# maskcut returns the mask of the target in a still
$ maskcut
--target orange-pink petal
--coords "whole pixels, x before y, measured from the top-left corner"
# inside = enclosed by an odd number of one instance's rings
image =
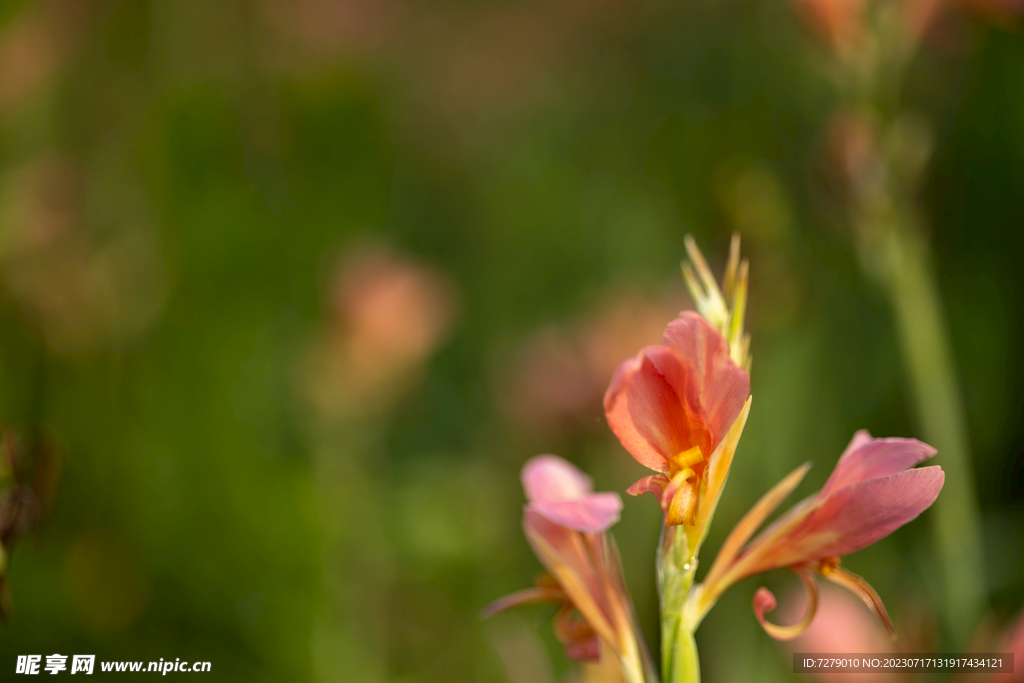
[[[879,597],[867,582],[839,567],[841,556],[854,552],[881,539],[918,516],[935,501],[945,481],[941,467],[908,468],[935,453],[934,448],[913,439],[873,439],[864,431],[857,433],[844,453],[824,489],[815,496],[805,499],[774,521],[741,551],[737,550],[784,497],[792,491],[806,470],[802,468],[791,474],[758,502],[728,538],[705,579],[700,595],[699,609],[702,616],[728,586],[743,578],[778,568],[789,568],[798,573],[813,570],[852,591],[877,613],[892,633],[892,626]],[[789,633],[765,622],[764,613],[774,608],[774,596],[760,590],[753,606],[760,622],[775,637]]]
[[[703,318],[694,312],[686,312],[669,325],[662,346],[648,347],[635,357],[626,361],[618,368],[605,395],[604,405],[609,426],[629,452],[642,464],[656,471],[666,473],[670,471],[669,459],[695,446],[700,448],[705,458],[709,457],[740,413],[749,392],[749,376],[731,360],[727,341]]]
[[[679,452],[682,441],[680,427],[688,426],[691,419],[675,390],[649,357],[649,352],[659,353],[661,347],[648,347],[634,358],[626,361],[618,368],[605,395],[604,404],[608,424],[625,448],[642,465],[659,472],[669,472],[669,458]]]
[[[686,311],[670,324],[663,335],[663,344],[672,347],[688,360],[691,374],[690,381],[695,383],[698,398],[707,426],[715,441],[705,453],[709,455],[737,418],[750,391],[750,382],[748,373],[733,362],[727,341],[705,318],[693,311]]]
[[[669,483],[669,478],[662,474],[645,476],[634,483],[627,489],[627,493],[634,496],[638,496],[644,493],[652,493],[658,500],[660,505],[664,495],[665,489]]]

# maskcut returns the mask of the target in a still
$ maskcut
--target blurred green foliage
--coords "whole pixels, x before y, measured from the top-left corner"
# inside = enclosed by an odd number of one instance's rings
[[[22,435],[44,434],[56,444],[62,468],[53,504],[11,553],[8,574],[15,614],[3,628],[2,667],[12,672],[17,653],[96,654],[100,660],[211,660],[216,681],[335,680],[325,651],[376,680],[413,681],[505,681],[499,650],[512,621],[480,622],[476,611],[490,600],[530,583],[539,567],[521,536],[518,468],[535,452],[559,452],[592,472],[599,488],[621,491],[642,473],[605,427],[598,399],[571,421],[540,427],[517,420],[503,405],[501,377],[515,376],[517,351],[540,327],[559,329],[598,314],[607,297],[629,288],[653,297],[677,280],[683,235],[693,232],[717,269],[723,264],[730,231],[739,229],[751,261],[752,411],[708,545],[710,553],[752,501],[799,462],[816,461],[801,496],[820,486],[854,429],[913,437],[903,372],[886,299],[858,270],[851,238],[823,200],[816,160],[830,89],[809,55],[817,49],[787,5],[767,2],[627,3],[435,2],[118,2],[60,3],[5,2],[0,9],[0,213],[0,414]],[[1020,326],[1024,205],[1024,48],[1017,35],[974,23],[960,27],[970,46],[927,48],[913,65],[904,103],[928,116],[937,129],[935,159],[922,195],[963,389],[984,522],[991,607],[1004,620],[1023,603],[1024,463],[1018,425],[1024,390]],[[383,410],[325,421],[303,399],[296,370],[332,319],[330,284],[340,254],[373,240],[448,272],[459,292],[460,320],[441,348]],[[752,579],[729,593],[698,634],[707,681],[789,680],[789,661],[758,627],[749,609]],[[926,517],[846,562],[871,581],[899,621],[920,612],[938,592]],[[616,534],[647,637],[656,637],[653,553],[659,516],[653,501],[629,499]],[[523,614],[561,671],[566,668],[540,608]]]

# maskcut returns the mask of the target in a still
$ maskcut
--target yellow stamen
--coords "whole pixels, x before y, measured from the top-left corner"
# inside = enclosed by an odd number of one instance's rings
[[[681,474],[687,479],[678,489],[673,497],[666,515],[666,524],[671,525],[677,525],[681,524],[690,525],[694,524],[698,495],[698,488],[696,484],[696,475],[688,468]]]
[[[695,521],[699,492],[700,479],[694,470],[689,467],[684,467],[674,475],[670,486],[674,491],[666,509],[666,524],[671,526],[680,524],[693,525]]]
[[[692,526],[695,522],[697,505],[699,496],[699,490],[700,478],[692,467],[704,462],[704,456],[699,446],[694,446],[675,455],[669,461],[672,482],[679,482],[666,511],[666,524],[671,525],[687,524]]]
[[[703,462],[704,457],[699,446],[695,446],[691,448],[681,452],[671,458],[670,463],[670,467],[673,474]]]

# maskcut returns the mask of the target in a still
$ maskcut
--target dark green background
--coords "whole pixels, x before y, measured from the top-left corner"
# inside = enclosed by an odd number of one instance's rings
[[[76,227],[92,249],[137,232],[147,247],[138,267],[155,275],[158,293],[129,292],[154,312],[140,329],[62,348],[27,295],[11,284],[18,257],[0,254],[0,415],[23,434],[42,429],[57,443],[63,464],[53,509],[13,550],[8,571],[15,615],[2,629],[0,667],[12,673],[15,654],[94,653],[101,659],[201,659],[213,662],[212,681],[303,681],[316,679],[311,639],[324,608],[324,506],[318,502],[314,449],[325,448],[365,469],[375,485],[341,528],[377,518],[381,534],[341,541],[344,554],[384,556],[391,573],[371,603],[386,681],[505,681],[492,641],[504,622],[481,623],[476,611],[492,599],[529,584],[539,569],[519,531],[519,467],[536,452],[557,452],[588,468],[601,488],[621,491],[644,472],[611,438],[598,409],[578,424],[542,432],[526,430],[501,412],[493,379],[510,369],[517,345],[540,327],[588,316],[606,292],[627,286],[653,292],[677,277],[685,233],[693,233],[716,269],[723,263],[730,231],[740,228],[751,264],[754,405],[707,548],[715,551],[725,531],[764,490],[801,461],[816,461],[800,496],[820,486],[854,429],[913,437],[904,373],[886,298],[858,269],[851,237],[822,197],[817,159],[834,95],[815,63],[817,46],[787,5],[777,2],[520,2],[340,3],[299,2],[307,23],[282,20],[300,10],[267,2],[93,2],[66,27],[61,3],[5,2],[0,9],[0,43],[28,16],[39,16],[58,47],[49,73],[0,109],[0,170],[6,177],[56,149],[82,177]],[[1023,603],[1024,468],[1018,431],[1024,377],[1019,359],[1024,207],[1024,45],[1014,33],[969,22],[956,24],[958,40],[929,43],[914,63],[901,102],[933,123],[936,153],[921,195],[967,408],[973,464],[982,506],[991,608],[1007,620]],[[295,366],[329,317],[325,286],[336,259],[349,245],[375,237],[450,274],[460,292],[460,320],[420,381],[377,421],[319,435],[294,383]],[[707,680],[787,680],[790,662],[749,613],[754,579],[730,591],[699,634]],[[898,619],[904,595],[927,601],[936,589],[928,515],[846,563],[873,583]],[[644,628],[656,635],[653,553],[659,516],[652,500],[629,499],[616,533]],[[543,609],[522,613],[564,669]],[[13,241],[24,227],[7,211],[0,234]]]

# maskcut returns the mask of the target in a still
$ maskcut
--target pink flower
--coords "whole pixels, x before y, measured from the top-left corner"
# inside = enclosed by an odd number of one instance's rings
[[[530,460],[523,469],[522,480],[528,502],[524,508],[524,531],[528,541],[548,573],[539,578],[536,587],[517,592],[496,601],[483,610],[486,616],[523,604],[552,603],[559,605],[554,626],[569,658],[579,660],[597,660],[605,646],[617,656],[628,681],[642,681],[646,657],[634,623],[633,610],[614,543],[605,532],[618,521],[622,503],[617,493],[594,493],[590,478],[570,463],[554,455],[541,455]]]
[[[618,522],[622,504],[621,499],[617,493],[611,492],[594,493],[591,479],[572,464],[554,455],[540,455],[531,459],[524,467],[521,477],[528,502],[525,508],[527,513],[534,512],[553,523],[572,530],[590,533],[602,533]]]
[[[786,640],[800,634],[813,618],[817,603],[815,572],[855,593],[881,618],[891,633],[895,632],[879,596],[867,582],[839,566],[841,557],[874,543],[918,516],[935,501],[945,480],[940,466],[907,469],[936,453],[932,447],[914,439],[874,439],[864,430],[857,432],[820,493],[797,504],[747,545],[748,539],[805,475],[810,464],[802,465],[766,494],[742,519],[724,543],[699,592],[698,615],[707,611],[724,589],[739,580],[777,568],[790,568],[803,582],[810,598],[806,617],[795,626],[783,627],[769,623],[763,615],[775,608],[775,597],[766,589],[760,588],[754,598],[754,613],[769,635]]]
[[[749,408],[749,375],[730,358],[730,344],[705,318],[694,312],[683,312],[664,332],[662,345],[648,347],[618,367],[605,396],[604,405],[608,424],[624,446],[638,462],[659,473],[637,481],[627,491],[634,496],[648,491],[658,497],[668,525],[685,525],[700,539],[713,511],[730,466]]]

